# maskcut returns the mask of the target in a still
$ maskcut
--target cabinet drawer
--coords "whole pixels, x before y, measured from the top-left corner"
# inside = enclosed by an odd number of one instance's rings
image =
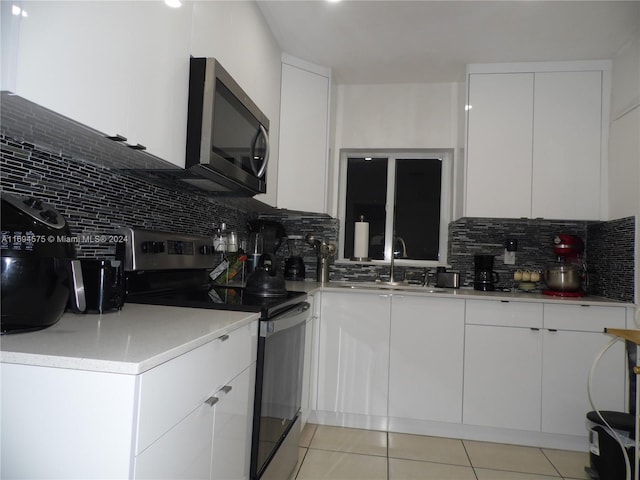
[[[141,452],[168,430],[188,415],[227,382],[236,376],[255,361],[257,348],[257,321],[254,321],[168,362],[144,373],[140,377],[140,387],[137,453]]]
[[[487,300],[467,300],[466,305],[465,323],[470,324],[536,328],[542,328],[543,324],[543,308],[542,304],[536,303],[505,301]]]
[[[570,305],[544,304],[544,327],[549,329],[601,332],[606,328],[625,328],[625,321],[626,315],[625,308],[587,305]]]

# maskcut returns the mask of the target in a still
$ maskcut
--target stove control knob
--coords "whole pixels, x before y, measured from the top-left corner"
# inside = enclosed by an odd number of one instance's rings
[[[214,253],[214,251],[213,246],[209,245],[202,245],[199,250],[201,255],[213,255]]]
[[[28,207],[37,210],[41,210],[42,208],[42,201],[38,200],[33,197],[30,197],[23,201],[23,203]]]
[[[51,210],[44,210],[40,212],[40,217],[47,222],[54,224],[56,224],[58,219],[58,217],[57,213]]]
[[[152,241],[146,241],[141,243],[141,249],[143,253],[160,253],[164,252],[164,242]]]

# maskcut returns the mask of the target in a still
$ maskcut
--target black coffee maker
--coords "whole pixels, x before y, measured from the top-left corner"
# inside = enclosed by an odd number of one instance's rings
[[[290,280],[304,280],[305,276],[305,267],[302,255],[302,250],[305,241],[303,235],[290,235],[286,238],[290,256],[285,260],[285,272],[284,270],[285,279]]]
[[[497,272],[493,271],[494,255],[476,254],[474,257],[474,265],[475,269],[474,280],[474,289],[482,291],[495,291],[495,285],[499,280],[499,276]]]

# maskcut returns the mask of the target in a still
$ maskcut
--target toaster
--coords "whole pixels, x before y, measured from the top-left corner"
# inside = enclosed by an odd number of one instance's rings
[[[436,287],[445,288],[460,288],[460,276],[459,272],[436,272]]]

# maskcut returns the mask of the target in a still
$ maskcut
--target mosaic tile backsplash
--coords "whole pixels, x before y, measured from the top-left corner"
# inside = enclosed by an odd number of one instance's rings
[[[257,215],[235,206],[233,199],[218,200],[189,193],[169,190],[140,179],[61,154],[48,152],[29,142],[19,142],[0,134],[0,190],[26,196],[33,196],[53,205],[68,221],[72,235],[80,237],[108,234],[123,226],[209,235],[213,233],[213,226],[225,221],[230,230],[237,230],[241,236],[249,217]],[[111,258],[115,253],[115,245],[103,243],[77,243],[78,257],[90,257]]]

